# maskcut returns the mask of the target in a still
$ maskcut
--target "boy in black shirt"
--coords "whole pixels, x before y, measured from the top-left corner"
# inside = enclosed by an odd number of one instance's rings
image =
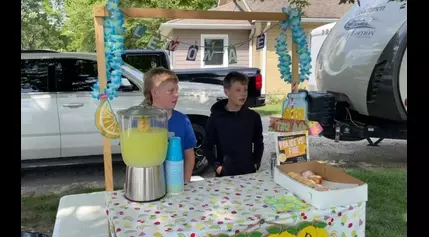
[[[224,78],[224,91],[228,99],[221,100],[214,104],[211,109],[211,114],[206,126],[206,132],[203,144],[204,154],[216,172],[216,176],[227,176],[247,174],[256,172],[259,169],[264,149],[262,124],[260,115],[256,112],[244,106],[247,99],[248,91],[248,78],[243,74],[236,72],[231,72]]]

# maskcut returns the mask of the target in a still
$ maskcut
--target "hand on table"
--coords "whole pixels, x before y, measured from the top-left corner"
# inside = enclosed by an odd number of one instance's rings
[[[216,172],[219,176],[222,170],[222,166],[220,166],[216,169]]]

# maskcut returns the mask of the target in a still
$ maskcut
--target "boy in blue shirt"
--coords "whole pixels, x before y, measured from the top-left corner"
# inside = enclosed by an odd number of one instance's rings
[[[161,67],[157,68],[154,68],[145,73],[143,80],[144,80],[144,87],[143,91],[146,103],[158,108],[167,110],[168,116],[168,125],[169,137],[176,136],[181,138],[182,146],[184,157],[184,182],[190,182],[195,162],[195,157],[194,148],[196,145],[196,138],[190,121],[188,117],[182,113],[174,109],[178,100],[178,86],[179,78],[171,71]]]
[[[215,171],[217,176],[226,176],[241,175],[255,172],[259,169],[264,149],[262,124],[260,115],[256,112],[244,106],[247,99],[247,95],[248,79],[245,75],[238,72],[231,72],[224,78],[224,91],[228,99],[221,100],[214,104],[211,109],[211,114],[206,125],[206,132],[203,146],[204,150],[204,154]]]

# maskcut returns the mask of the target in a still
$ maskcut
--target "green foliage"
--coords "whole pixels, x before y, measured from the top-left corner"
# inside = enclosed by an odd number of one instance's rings
[[[64,48],[67,43],[67,39],[61,33],[61,17],[52,10],[51,6],[47,6],[43,0],[21,0],[21,49],[59,49]]]
[[[62,30],[64,34],[70,39],[70,43],[67,48],[68,51],[86,51],[93,52],[95,49],[95,42],[93,16],[93,7],[95,4],[104,5],[108,0],[63,0],[64,4],[64,11],[67,18]],[[125,25],[126,32],[125,35],[125,46],[127,49],[136,48],[144,48],[149,40],[151,34],[158,34],[158,29],[161,23],[168,21],[168,19],[150,19],[126,18]],[[165,8],[206,10],[215,6],[217,0],[167,0],[163,1],[155,0],[121,0],[120,3],[122,7],[132,8],[134,7],[147,8]],[[134,30],[139,24],[144,24],[147,28],[147,34],[140,38],[133,37]]]

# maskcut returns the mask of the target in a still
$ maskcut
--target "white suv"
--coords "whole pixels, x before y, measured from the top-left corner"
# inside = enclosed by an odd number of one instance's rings
[[[21,51],[21,158],[22,168],[49,165],[74,164],[100,162],[103,151],[102,138],[94,123],[94,117],[99,101],[91,97],[91,88],[97,77],[97,70],[96,55],[92,53],[68,53],[45,51]],[[204,135],[204,126],[209,115],[211,106],[215,103],[217,98],[223,95],[223,86],[190,82],[179,82],[180,96],[176,109],[189,116],[194,128],[198,141],[197,156],[201,156],[200,145]],[[123,67],[123,83],[117,97],[111,103],[113,110],[116,111],[140,104],[143,98],[142,88],[143,82],[143,73],[126,63]],[[120,154],[119,139],[112,140],[112,154]],[[116,159],[121,157],[115,155]]]

